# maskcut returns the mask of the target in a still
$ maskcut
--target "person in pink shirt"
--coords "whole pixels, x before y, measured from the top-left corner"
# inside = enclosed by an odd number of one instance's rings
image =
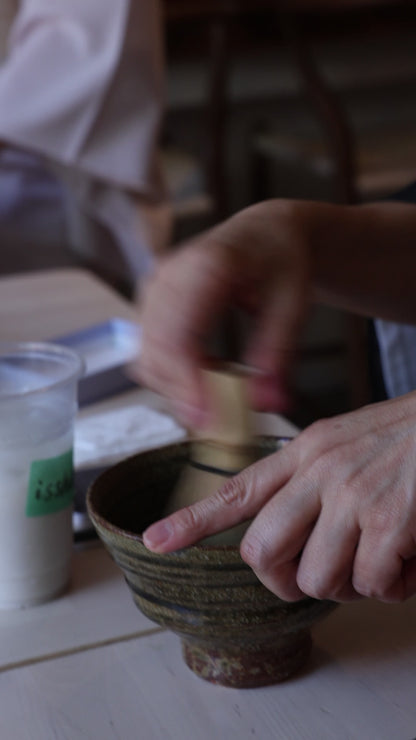
[[[109,230],[120,253],[121,260],[134,280],[139,281],[153,266],[154,253],[162,252],[170,237],[170,211],[165,194],[158,161],[158,138],[162,112],[164,71],[160,8],[157,0],[87,0],[61,0],[58,4],[45,0],[8,0],[0,14],[3,31],[3,59],[0,65],[0,139],[10,172],[10,150],[25,154],[15,165],[24,167],[24,156],[33,172],[33,163],[38,162],[40,177],[43,166],[54,173],[65,187],[71,219],[92,218]],[[117,256],[111,252],[108,258],[111,267]],[[106,259],[106,255],[97,254],[97,259]],[[97,244],[84,247],[95,249]]]

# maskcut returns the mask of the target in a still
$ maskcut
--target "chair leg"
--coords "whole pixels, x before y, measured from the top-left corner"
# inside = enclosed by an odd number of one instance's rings
[[[336,202],[350,204],[358,202],[358,197],[355,184],[356,180],[354,150],[354,137],[345,112],[336,95],[327,84],[320,73],[311,50],[309,41],[304,32],[293,16],[284,16],[283,24],[294,58],[296,66],[299,71],[308,97],[316,114],[321,122],[335,169],[334,190]]]
[[[214,17],[209,25],[210,68],[208,102],[208,131],[207,160],[206,164],[208,177],[208,187],[215,204],[215,221],[222,220],[228,214],[227,201],[226,154],[227,83],[228,57],[227,43],[228,37],[228,26],[227,19],[223,17]]]
[[[328,148],[331,154],[335,172],[334,186],[335,200],[342,204],[353,204],[360,201],[356,187],[355,149],[354,137],[345,112],[336,95],[326,83],[320,73],[312,53],[309,42],[292,17],[286,19],[286,27],[297,66],[299,70],[308,96],[326,134]],[[347,339],[348,360],[350,368],[350,398],[351,408],[357,408],[368,402],[370,397],[367,328],[367,320],[359,316],[351,315],[348,320]]]

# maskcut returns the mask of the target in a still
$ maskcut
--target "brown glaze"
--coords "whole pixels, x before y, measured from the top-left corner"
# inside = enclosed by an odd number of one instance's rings
[[[124,574],[136,604],[146,616],[181,636],[185,661],[194,672],[206,680],[233,687],[252,687],[274,683],[289,677],[305,663],[310,650],[310,626],[334,608],[335,604],[308,598],[295,603],[283,602],[262,585],[253,572],[242,560],[237,546],[219,546],[197,545],[169,554],[152,554],[144,545],[141,534],[148,525],[158,519],[188,457],[189,444],[185,442],[134,456],[113,467],[98,478],[89,490],[87,502],[89,514],[99,535]],[[280,441],[269,438],[261,441],[263,455],[275,451]]]

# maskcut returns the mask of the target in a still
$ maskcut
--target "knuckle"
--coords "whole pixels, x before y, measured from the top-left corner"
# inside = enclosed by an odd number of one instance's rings
[[[257,573],[263,577],[268,573],[271,567],[272,557],[269,549],[262,540],[259,539],[250,532],[249,535],[244,537],[240,546],[240,554],[244,562],[252,568]]]
[[[299,588],[305,595],[318,600],[322,600],[330,597],[332,590],[326,582],[322,579],[313,574],[301,572],[298,572],[297,579],[297,584]]]
[[[352,583],[354,590],[362,596],[367,598],[390,603],[397,602],[402,602],[405,598],[405,594],[400,579],[387,580],[381,573],[365,571],[362,567],[358,572],[353,575]]]
[[[365,520],[363,524],[365,529],[369,536],[372,536],[376,542],[382,534],[386,534],[390,535],[397,530],[397,513],[394,507],[386,502],[379,502],[375,501],[371,506],[369,506],[365,514]]]
[[[244,509],[250,498],[250,489],[243,475],[239,475],[231,478],[224,483],[218,490],[216,494],[216,497],[220,505],[233,510],[240,509]]]
[[[294,587],[277,585],[271,589],[278,597],[284,601],[293,603],[305,599],[306,594],[300,591],[300,590],[295,582]]]
[[[202,533],[204,530],[204,519],[200,505],[196,504],[194,505],[180,510],[173,515],[174,519],[173,523],[176,528],[187,532],[190,531],[196,535]]]
[[[326,556],[321,554],[319,558],[307,557],[304,554],[300,562],[297,573],[297,583],[300,590],[309,596],[318,600],[330,599],[336,601],[340,595],[349,592],[353,593],[350,578],[350,564],[346,561],[340,562],[330,557],[329,552]]]
[[[306,470],[313,470],[314,474],[327,477],[333,477],[335,472],[343,469],[348,462],[348,453],[343,444],[336,443],[333,429],[330,420],[325,419],[315,422],[298,436],[297,441],[299,448],[299,464]]]
[[[376,582],[372,582],[358,578],[353,577],[353,584],[354,590],[362,596],[366,598],[372,599],[383,600],[385,595],[384,590],[381,585]]]
[[[333,452],[327,452],[319,455],[305,471],[305,476],[312,481],[329,481],[333,474],[334,470]]]
[[[308,449],[312,446],[317,451],[323,449],[327,444],[332,435],[332,427],[331,420],[325,419],[319,419],[306,428],[298,437],[305,443],[305,448]]]
[[[240,554],[244,562],[248,565],[254,570],[259,570],[259,564],[258,559],[259,549],[256,542],[251,538],[250,539],[244,538],[240,545]]]

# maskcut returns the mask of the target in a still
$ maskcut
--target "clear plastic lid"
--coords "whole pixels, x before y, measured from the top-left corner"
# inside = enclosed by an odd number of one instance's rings
[[[79,354],[68,348],[50,343],[22,343],[0,342],[0,401],[15,398],[20,398],[27,395],[46,392],[68,383],[76,383],[84,371],[84,362]]]

